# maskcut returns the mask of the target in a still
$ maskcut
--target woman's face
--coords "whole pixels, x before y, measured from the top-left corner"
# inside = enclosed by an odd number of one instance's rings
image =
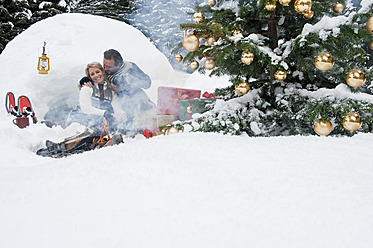
[[[104,82],[104,76],[103,71],[102,71],[98,68],[89,68],[88,70],[90,78],[96,83],[99,84],[103,84]]]

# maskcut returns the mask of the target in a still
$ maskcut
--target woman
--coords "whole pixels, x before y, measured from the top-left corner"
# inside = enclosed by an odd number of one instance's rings
[[[112,89],[106,79],[102,65],[98,62],[93,62],[88,64],[85,70],[86,76],[90,79],[92,83],[87,83],[81,84],[81,87],[79,95],[79,103],[81,111],[83,115],[78,114],[73,120],[92,128],[102,125],[102,119],[99,117],[105,117],[109,122],[109,126],[112,127],[117,124],[122,123],[126,121],[126,115],[121,109],[116,93]]]

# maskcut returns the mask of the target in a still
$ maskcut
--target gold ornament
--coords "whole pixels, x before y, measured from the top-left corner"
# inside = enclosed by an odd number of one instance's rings
[[[236,30],[233,32],[233,36],[242,35],[243,37],[243,32],[240,30]]]
[[[268,11],[274,11],[276,8],[276,1],[267,1],[265,4],[265,9]]]
[[[297,0],[296,2],[295,0],[294,7],[296,12],[302,14],[307,13],[311,10],[312,6],[312,1],[310,0]]]
[[[208,5],[209,3],[210,7],[212,7],[216,6],[216,0],[208,0]]]
[[[216,27],[221,28],[222,26],[219,22],[215,22],[215,21],[211,23],[211,24],[212,27]]]
[[[248,93],[250,89],[250,86],[248,82],[245,81],[240,83],[235,86],[235,90],[238,95],[244,95]]]
[[[344,9],[344,5],[340,3],[336,3],[333,8],[333,11],[338,14],[342,12]]]
[[[209,59],[211,58],[208,59],[205,61],[204,66],[207,70],[211,70],[215,68],[215,60],[213,59]]]
[[[202,24],[204,20],[204,14],[201,12],[196,12],[193,16],[193,20],[195,24]]]
[[[373,41],[370,41],[369,46],[370,49],[373,50]]]
[[[279,3],[283,5],[284,6],[288,6],[290,4],[291,0],[279,0]]]
[[[320,119],[314,124],[313,128],[316,133],[321,136],[330,134],[333,128],[331,122],[329,121],[324,121],[321,119]]]
[[[196,51],[198,49],[199,45],[199,40],[197,36],[193,34],[188,34],[190,35],[185,36],[182,43],[184,48],[188,51],[191,52]]]
[[[317,68],[322,71],[326,71],[332,68],[334,64],[334,60],[331,54],[326,52],[322,52],[315,58],[314,63],[316,67]]]
[[[178,133],[179,131],[176,127],[173,127],[169,128],[166,132],[167,135],[174,134]]]
[[[282,69],[276,71],[274,77],[275,75],[276,80],[280,81],[281,82],[285,80],[287,76],[287,74],[285,70],[280,70]]]
[[[346,78],[347,84],[351,86],[352,87],[357,88],[363,85],[365,82],[366,81],[365,74],[364,72],[358,69],[353,69],[347,74]]]
[[[216,41],[217,40],[213,37],[210,37],[206,43],[204,44],[207,46],[214,45],[214,44]]]
[[[373,34],[373,17],[370,17],[367,22],[366,25],[367,31]]]
[[[189,105],[188,104],[186,111],[187,109],[187,113],[191,114],[192,112],[193,114],[193,110],[191,106]]]
[[[303,17],[308,20],[312,18],[314,14],[314,12],[315,11],[311,10],[308,12],[303,14]]]
[[[194,70],[198,69],[199,65],[200,64],[196,61],[192,61],[190,64],[190,68]]]
[[[175,55],[175,59],[177,63],[178,61],[178,63],[182,61],[183,60],[183,56],[179,53]]]
[[[358,114],[354,112],[350,112],[350,113],[345,115],[342,121],[342,124],[344,128],[350,131],[354,131],[358,129],[362,126],[362,120],[359,114]]]
[[[243,63],[248,65],[251,64],[254,59],[254,54],[250,52],[243,52],[241,56],[241,60]]]

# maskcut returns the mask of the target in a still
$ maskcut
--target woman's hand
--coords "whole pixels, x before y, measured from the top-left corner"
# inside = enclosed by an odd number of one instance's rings
[[[85,86],[91,88],[93,87],[93,86],[91,82],[87,82],[85,83],[81,86]]]

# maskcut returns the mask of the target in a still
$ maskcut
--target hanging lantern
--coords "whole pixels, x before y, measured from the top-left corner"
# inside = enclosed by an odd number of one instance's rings
[[[249,52],[243,52],[241,56],[241,60],[243,63],[248,65],[251,64],[254,59],[254,54],[248,51]]]
[[[276,1],[267,1],[265,4],[265,9],[268,11],[274,11],[276,8]]]
[[[190,68],[193,70],[194,70],[198,69],[199,65],[200,64],[196,61],[192,61],[190,64]]]
[[[345,115],[342,121],[342,124],[344,128],[350,131],[354,131],[358,129],[362,126],[362,120],[359,114],[358,114],[354,112],[350,112],[350,113]]]
[[[216,5],[216,0],[208,0],[208,5],[209,3],[210,7],[215,7]]]
[[[250,86],[248,82],[245,81],[240,83],[235,86],[235,92],[239,95],[244,95],[248,93],[250,89]]]
[[[236,30],[233,32],[233,36],[242,35],[243,37],[243,32],[240,30]]]
[[[39,74],[48,74],[48,72],[50,69],[50,62],[48,56],[47,58],[46,49],[46,42],[44,42],[44,46],[42,48],[42,54],[38,59],[38,64],[37,68],[39,72]]]
[[[347,84],[351,86],[352,87],[357,88],[363,85],[365,82],[366,81],[365,74],[364,72],[358,69],[353,69],[347,74],[346,79]]]
[[[281,82],[285,80],[287,76],[287,74],[285,70],[279,69],[281,70],[278,70],[276,71],[274,77],[275,75],[276,80],[280,81]]]
[[[373,34],[373,17],[370,17],[367,22],[366,25],[367,31]]]
[[[340,3],[336,3],[333,8],[333,11],[338,14],[342,12],[344,9],[344,5]]]
[[[320,119],[314,124],[313,128],[316,133],[321,136],[330,134],[333,128],[332,123],[329,121],[324,121],[321,119]]]
[[[176,127],[172,127],[170,128],[166,131],[166,135],[175,134],[179,132],[179,131]]]
[[[284,6],[288,6],[292,0],[279,0],[279,3]]]
[[[187,51],[192,52],[197,50],[199,46],[199,40],[197,36],[193,34],[189,34],[189,35],[184,36],[183,43],[182,41],[183,46]]]
[[[312,1],[310,0],[297,0],[296,2],[295,0],[294,7],[296,12],[300,14],[302,14],[306,13],[310,11],[312,7]]]
[[[183,59],[183,56],[179,53],[175,55],[175,58],[176,62],[180,63]]]
[[[214,59],[211,59],[209,58],[205,61],[204,66],[207,70],[211,70],[214,69],[216,64]]]
[[[204,14],[201,12],[196,12],[193,16],[193,20],[195,24],[202,24],[204,20]]]
[[[314,15],[314,11],[312,10],[311,10],[308,12],[303,14],[303,17],[307,20],[311,19]]]
[[[316,67],[317,68],[322,71],[326,71],[332,68],[334,64],[334,60],[331,54],[326,52],[321,52],[323,53],[317,54],[319,55],[315,58],[314,63]]]
[[[206,46],[210,46],[215,44],[214,43],[216,42],[216,40],[214,37],[210,37],[206,43],[205,44]]]

